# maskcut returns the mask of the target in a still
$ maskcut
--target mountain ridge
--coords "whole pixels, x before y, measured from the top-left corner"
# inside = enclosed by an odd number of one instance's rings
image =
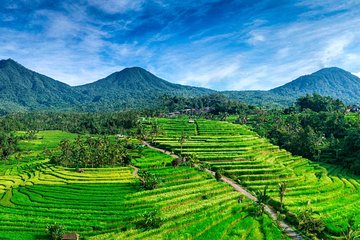
[[[0,110],[6,111],[11,110],[17,111],[18,110],[30,110],[46,108],[55,108],[70,107],[75,104],[79,104],[88,98],[82,95],[67,84],[53,79],[44,75],[28,69],[10,58],[6,60],[0,60]],[[9,102],[13,103],[11,107],[7,106]]]
[[[308,94],[316,93],[337,98],[347,103],[360,104],[360,78],[338,67],[325,68],[311,74],[302,76],[281,86],[265,91],[218,91],[205,88],[182,85],[169,82],[140,67],[129,67],[111,74],[106,77],[90,83],[78,86],[71,86],[26,68],[12,59],[0,60],[0,114],[9,112],[56,109],[70,109],[84,111],[110,111],[128,108],[151,107],[159,103],[160,99],[163,95],[192,97],[216,93],[221,93],[231,99],[237,99],[246,103],[255,105],[290,106],[298,97]]]

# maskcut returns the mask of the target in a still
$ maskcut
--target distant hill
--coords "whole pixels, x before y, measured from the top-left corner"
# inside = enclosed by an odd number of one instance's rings
[[[68,85],[50,78],[41,74],[37,73],[26,68],[11,59],[6,60],[0,60],[0,113],[8,112],[34,110],[69,107],[82,102],[88,98]]]
[[[41,110],[64,110],[87,111],[111,111],[129,108],[150,108],[157,105],[162,95],[192,97],[216,93],[217,91],[205,88],[186,86],[168,82],[139,67],[126,68],[107,77],[85,85],[73,87],[28,69],[13,60],[0,60],[0,115],[9,112]],[[236,99],[249,104],[261,106],[288,106],[294,103],[297,98],[308,93],[317,93],[338,98],[348,104],[360,104],[360,79],[348,72],[336,67],[323,69],[312,74],[300,77],[293,81],[268,91],[225,91],[220,93],[232,99]]]
[[[283,106],[290,105],[295,102],[298,97],[308,94],[317,93],[321,95],[328,96],[341,100],[348,104],[360,104],[360,78],[340,68],[333,67],[331,68],[325,68],[309,75],[302,76],[282,86],[266,91],[229,91],[223,92],[227,97],[240,100],[250,104],[261,105],[269,105],[273,106],[276,105]]]
[[[153,104],[163,95],[193,97],[213,93],[217,91],[208,89],[181,85],[168,82],[139,67],[134,67],[130,68],[126,68],[123,70],[112,74],[105,78],[89,84],[75,87],[75,89],[92,98],[93,103],[101,102],[104,103],[111,103],[126,107],[149,107]]]
[[[345,102],[350,103],[360,103],[360,78],[342,69],[335,67],[330,68],[325,68],[318,71],[312,74],[299,77],[295,80],[284,85],[270,90],[270,92],[283,96],[293,96],[296,98],[304,95],[308,93],[317,93],[325,96],[329,96],[340,99]]]

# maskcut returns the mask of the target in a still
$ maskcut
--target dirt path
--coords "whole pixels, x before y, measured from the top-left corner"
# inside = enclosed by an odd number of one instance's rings
[[[290,227],[290,226],[283,221],[277,221],[277,212],[270,206],[266,205],[265,207],[265,211],[269,214],[274,221],[278,223],[279,227],[281,227],[286,234],[292,239],[299,240],[304,240],[304,238]],[[241,193],[253,201],[257,201],[257,198],[240,185],[236,183],[232,180],[226,177],[222,176],[221,178],[223,182],[227,183],[231,186],[237,191]],[[143,140],[143,144],[148,147],[173,157],[174,158],[179,158],[179,156],[159,148],[152,146],[147,142]],[[213,175],[216,173],[208,169],[205,169],[205,171]],[[195,167],[199,167],[196,164]]]
[[[130,165],[128,166],[134,169],[134,172],[132,173],[136,178],[138,175],[138,171],[140,170],[136,167],[132,165]]]

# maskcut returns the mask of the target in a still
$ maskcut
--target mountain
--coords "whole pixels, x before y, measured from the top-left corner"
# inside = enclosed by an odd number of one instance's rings
[[[139,67],[133,67],[131,68],[126,68],[122,71],[116,72],[103,79],[101,79],[95,82],[75,87],[75,89],[92,98],[92,102],[113,103],[125,107],[148,107],[155,103],[162,95],[181,96],[190,97],[208,94],[216,92],[216,91],[208,89],[181,85],[168,82]]]
[[[180,85],[168,82],[139,67],[126,68],[107,77],[85,85],[73,87],[28,69],[12,60],[0,60],[0,115],[9,112],[40,110],[64,110],[87,111],[111,111],[129,108],[150,108],[161,102],[160,98],[165,95],[191,97],[205,95],[218,92],[210,89]],[[221,93],[232,99],[236,99],[249,104],[261,106],[291,106],[297,98],[306,94],[317,93],[338,98],[348,104],[360,104],[360,78],[342,69],[333,67],[322,69],[312,74],[300,77],[284,85],[268,91],[226,91]]]
[[[302,96],[308,94],[317,93],[325,96],[329,96],[340,99],[345,102],[350,103],[360,103],[360,78],[342,69],[335,67],[321,69],[313,74],[302,76],[282,86],[270,90],[271,93],[277,94],[281,96],[292,96],[296,97]]]
[[[298,97],[308,94],[317,93],[321,95],[328,96],[341,100],[347,104],[360,104],[360,78],[342,69],[335,67],[325,68],[309,75],[302,76],[286,84],[268,91],[227,91],[222,93],[232,99],[237,99],[246,103],[255,105],[288,106],[293,104]]]
[[[88,96],[83,95],[68,85],[50,78],[41,74],[37,73],[26,68],[11,59],[6,60],[0,60],[0,113],[8,112],[32,110],[70,107],[74,105],[83,102]]]

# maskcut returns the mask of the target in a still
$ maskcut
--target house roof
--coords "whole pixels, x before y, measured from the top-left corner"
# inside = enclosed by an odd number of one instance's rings
[[[66,233],[64,234],[62,239],[65,240],[78,240],[79,238],[79,234],[73,233]]]

